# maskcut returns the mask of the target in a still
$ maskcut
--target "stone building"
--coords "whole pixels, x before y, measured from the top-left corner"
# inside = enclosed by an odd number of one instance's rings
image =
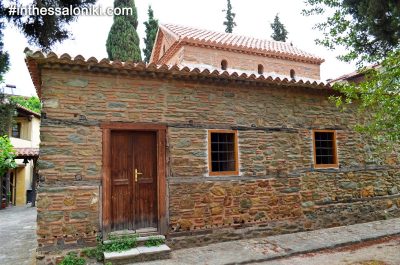
[[[150,64],[100,60],[75,56],[26,52],[26,62],[39,96],[43,103],[40,161],[40,186],[38,192],[38,250],[49,257],[57,251],[95,245],[96,235],[106,238],[109,232],[121,230],[134,230],[140,233],[150,232],[166,235],[170,246],[177,248],[248,237],[309,230],[381,219],[400,215],[400,174],[397,154],[380,154],[371,142],[352,130],[359,118],[355,109],[350,108],[341,113],[327,98],[336,93],[330,86],[319,80],[322,59],[284,43],[171,25],[160,25]]]

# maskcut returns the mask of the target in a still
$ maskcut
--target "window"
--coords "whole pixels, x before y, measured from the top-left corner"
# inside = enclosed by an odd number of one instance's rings
[[[336,132],[332,130],[313,130],[314,152],[314,168],[321,168],[338,167],[337,151],[336,144]]]
[[[264,68],[262,64],[259,64],[258,67],[258,74],[260,74],[260,75],[264,73]]]
[[[293,80],[295,77],[295,72],[292,68],[290,71],[290,76]]]
[[[223,70],[227,70],[227,68],[228,64],[226,60],[222,60],[221,63],[221,69]]]
[[[210,175],[238,175],[238,160],[237,137],[237,132],[228,130],[209,130],[209,169]]]
[[[15,123],[17,124],[13,124],[12,128],[12,132],[11,136],[15,138],[21,138],[21,123]]]

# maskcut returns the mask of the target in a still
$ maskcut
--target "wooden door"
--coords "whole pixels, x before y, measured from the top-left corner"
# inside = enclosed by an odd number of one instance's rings
[[[157,149],[156,132],[128,131],[112,131],[110,145],[111,159],[110,163],[111,169],[111,231],[124,230],[134,230],[151,227],[156,228],[158,223],[157,214]]]

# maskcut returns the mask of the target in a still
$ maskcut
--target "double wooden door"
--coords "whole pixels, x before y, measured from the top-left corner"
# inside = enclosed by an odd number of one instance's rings
[[[110,159],[111,175],[111,231],[124,230],[136,230],[144,228],[157,228],[158,224],[157,209],[157,137],[156,132],[138,131],[111,131],[110,147],[111,155]]]

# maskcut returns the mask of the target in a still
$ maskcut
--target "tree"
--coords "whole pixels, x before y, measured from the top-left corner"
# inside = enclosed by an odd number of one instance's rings
[[[158,20],[154,18],[154,13],[150,5],[149,4],[148,11],[148,21],[144,22],[145,28],[146,37],[144,39],[145,45],[145,49],[143,49],[144,56],[144,60],[147,64],[149,62],[153,48],[156,36],[158,29]]]
[[[38,97],[31,96],[33,97],[28,98],[21,96],[13,96],[10,98],[12,103],[18,104],[29,109],[34,112],[39,113],[41,112],[41,103]]]
[[[45,15],[35,14],[19,15],[10,13],[10,7],[20,5],[21,1],[15,0],[9,0],[5,6],[4,1],[0,1],[0,82],[4,74],[8,69],[8,65],[9,65],[7,52],[3,50],[3,44],[1,40],[3,36],[2,33],[6,22],[15,26],[25,35],[30,44],[36,45],[47,52],[53,45],[70,37],[71,34],[66,27],[67,25],[76,20],[77,16],[73,14],[66,14],[61,16],[51,15]],[[70,6],[77,11],[91,7],[97,0],[42,0],[40,1],[32,1],[31,4],[32,8],[46,8],[50,7],[55,8],[64,8],[68,9]]]
[[[6,98],[4,94],[0,92],[0,136],[7,135],[8,135],[13,122],[13,118],[15,114],[15,103],[12,102]]]
[[[133,12],[129,15],[114,15],[114,21],[112,26],[109,32],[106,44],[107,53],[110,60],[114,60],[127,61],[131,60],[136,62],[141,61],[141,54],[139,46],[139,37],[136,30],[138,24],[137,19],[137,11],[135,5],[134,0],[115,0],[114,4],[114,8],[118,7],[121,8],[131,8]]]
[[[227,33],[231,33],[233,32],[233,28],[237,25],[236,24],[234,21],[235,16],[236,14],[232,12],[232,8],[231,1],[229,0],[227,0],[227,9],[222,11],[225,12],[226,12],[226,21],[222,24],[226,26],[225,32]]]
[[[12,146],[8,137],[9,136],[3,135],[5,136],[0,136],[0,183],[3,183],[3,177],[6,172],[10,169],[15,168],[17,165],[15,161],[15,157],[16,157],[15,151]],[[9,187],[10,189],[9,180],[10,176],[7,173],[6,180],[6,191],[5,195],[1,186],[0,184],[0,202],[2,202],[3,197],[7,197],[6,202],[8,206],[10,199]]]
[[[15,158],[15,151],[12,146],[8,137],[9,136],[3,135],[5,136],[0,136],[0,176],[1,176],[8,171],[8,169],[14,168],[16,167]]]
[[[285,27],[280,21],[278,14],[277,13],[274,19],[274,22],[270,24],[271,27],[273,31],[273,33],[271,36],[275,41],[279,41],[286,42],[288,32]]]
[[[358,130],[382,142],[400,142],[400,36],[400,6],[396,0],[385,0],[381,1],[367,0],[306,0],[311,8],[307,10],[303,10],[303,14],[308,15],[318,14],[323,16],[327,10],[332,11],[324,22],[317,24],[316,28],[324,32],[323,38],[316,42],[333,50],[338,45],[346,47],[347,53],[339,58],[345,61],[356,60],[360,68],[359,70],[365,74],[365,81],[358,84],[350,83],[335,83],[334,88],[340,91],[343,95],[333,98],[337,105],[344,108],[348,104],[357,103],[358,108],[367,118],[357,126]],[[366,70],[363,65],[372,63],[378,65],[375,69]]]
[[[2,31],[4,27],[4,25],[1,21],[0,24],[0,84],[3,80],[3,77],[4,75],[7,71],[9,67],[9,57],[8,53],[3,50],[3,45],[4,47],[3,40],[2,42],[3,36]]]
[[[317,29],[323,31],[323,39],[317,40],[318,43],[332,49],[339,45],[344,46],[348,52],[340,58],[345,61],[357,60],[359,63],[364,62],[375,63],[385,58],[390,52],[399,47],[400,7],[398,0],[383,0],[379,1],[373,0],[306,0],[311,9],[303,10],[303,15],[323,15],[328,18],[323,22],[316,25]]]

